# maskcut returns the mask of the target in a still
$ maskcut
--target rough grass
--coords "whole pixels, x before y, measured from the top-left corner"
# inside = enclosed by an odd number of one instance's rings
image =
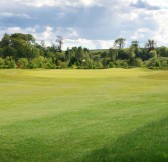
[[[0,70],[0,161],[5,162],[34,162],[38,161],[42,162],[53,161],[63,162],[90,161],[168,161],[168,151],[167,147],[168,139],[168,119],[168,71],[156,71],[140,69],[131,69],[127,70],[121,69],[109,69],[107,70]]]

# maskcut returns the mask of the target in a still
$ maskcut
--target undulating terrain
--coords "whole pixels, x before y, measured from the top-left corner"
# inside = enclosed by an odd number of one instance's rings
[[[83,162],[81,161],[89,162],[132,161],[147,162],[154,161],[161,162],[168,161],[168,71],[155,71],[144,69],[119,69],[97,70],[31,70],[7,69],[5,70],[0,70],[0,162]]]

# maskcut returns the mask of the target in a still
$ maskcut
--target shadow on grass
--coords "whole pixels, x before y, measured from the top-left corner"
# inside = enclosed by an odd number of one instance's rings
[[[118,139],[115,143],[106,145],[104,148],[97,150],[93,151],[91,154],[87,155],[80,160],[80,162],[168,162],[168,117],[155,122],[154,122],[148,125],[138,129],[135,131],[129,134],[123,136]]]

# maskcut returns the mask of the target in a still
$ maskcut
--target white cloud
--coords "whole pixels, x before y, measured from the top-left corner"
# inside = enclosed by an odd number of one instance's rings
[[[51,43],[54,43],[56,39],[56,36],[60,34],[61,35],[60,31],[63,32],[63,29],[55,29],[49,26],[46,26],[44,30],[42,32],[38,32],[39,28],[40,28],[39,26],[35,26],[35,27],[22,28],[18,27],[12,27],[5,29],[0,29],[0,34],[2,37],[4,33],[12,34],[15,33],[26,33],[33,34],[33,35],[38,43],[39,43],[43,40],[45,41],[46,45],[51,45]],[[114,40],[91,40],[79,38],[78,39],[76,34],[77,34],[74,29],[70,28],[68,28],[66,32],[67,35],[64,36],[64,41],[63,39],[64,44],[63,45],[63,49],[65,50],[69,47],[80,46],[85,47],[91,49],[107,49],[111,47],[113,47]],[[76,37],[76,40],[74,36],[70,39],[68,39],[68,35],[72,34],[73,32]],[[69,32],[71,33],[68,33]]]
[[[149,33],[151,33],[151,30],[148,28],[140,28],[136,30],[131,37],[131,40],[140,40],[145,39],[146,35]]]
[[[146,0],[149,4],[161,7],[161,8],[165,8],[168,7],[168,0]]]
[[[96,46],[93,42],[92,40],[80,39],[81,38],[77,39],[64,39],[63,49],[64,48],[65,50],[68,46],[70,48],[75,46],[79,47],[78,46],[86,47],[91,49],[95,49],[96,47]]]
[[[159,44],[168,45],[168,28],[167,30],[168,22],[168,9],[165,7],[168,6],[168,0],[97,0],[33,0],[0,0],[0,13],[1,23],[0,32],[1,34],[8,33],[20,32],[33,34],[38,41],[44,40],[47,42],[51,42],[55,40],[57,35],[63,36],[67,46],[79,46],[77,45],[85,46],[89,48],[108,48],[112,46],[112,39],[115,39],[119,37],[123,37],[127,39],[128,43],[133,40],[137,40],[143,43],[150,38],[155,39]]]
[[[168,27],[167,29],[168,23],[168,10],[163,10],[165,9],[161,10],[154,15],[154,18],[156,22],[158,25],[158,26],[157,30],[153,31],[153,36],[152,38],[156,40],[158,43],[157,42],[158,46],[163,45],[168,46]]]
[[[35,34],[38,28],[38,26],[33,27],[29,27],[24,29],[18,26],[16,26],[14,27],[4,28],[0,28],[0,33],[1,37],[2,37],[4,33],[12,34],[15,33],[25,33],[30,34],[28,33]]]
[[[19,4],[30,6],[37,7],[49,6],[52,7],[58,7],[62,8],[67,7],[86,7],[101,6],[110,7],[115,5],[115,7],[119,6],[114,4],[118,4],[122,5],[123,3],[123,7],[132,3],[132,0],[63,0],[65,1],[59,0],[27,0],[1,0],[0,3],[1,4],[6,4],[12,2]]]
[[[82,6],[92,6],[96,5],[97,6],[101,5],[101,1],[103,0],[63,0],[65,1],[59,0],[33,0],[35,1],[29,0],[14,0],[15,2],[30,6],[38,7],[47,6],[57,6],[62,7],[69,6],[73,7]]]
[[[78,38],[80,39],[64,39],[64,44],[63,48],[66,49],[68,47],[80,46],[85,47],[91,49],[110,49],[108,48],[113,47],[114,41],[115,40],[92,40],[82,39]]]
[[[23,14],[17,14],[10,12],[2,12],[1,14],[0,12],[0,16],[3,17],[20,17],[28,19],[32,18],[27,14],[21,13]]]
[[[39,39],[40,38],[44,40],[51,41],[53,37],[53,28],[49,26],[48,25],[43,33],[41,33],[41,37],[37,38]]]
[[[49,42],[53,42],[55,41],[57,36],[59,35],[63,37],[65,39],[73,39],[78,37],[78,35],[76,31],[72,28],[65,28],[57,27],[59,28],[54,28],[50,26],[47,26],[45,27],[43,32],[38,32],[38,31],[37,29],[36,33],[37,31],[36,36],[37,41],[45,40],[45,41],[49,43]]]

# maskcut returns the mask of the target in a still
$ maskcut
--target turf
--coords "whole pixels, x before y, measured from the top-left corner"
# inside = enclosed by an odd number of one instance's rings
[[[90,70],[22,70],[17,69],[13,70],[0,70],[0,162],[73,162],[85,161],[86,162],[95,161],[99,162],[122,161],[168,161],[168,71],[155,71],[143,69],[126,69]]]

